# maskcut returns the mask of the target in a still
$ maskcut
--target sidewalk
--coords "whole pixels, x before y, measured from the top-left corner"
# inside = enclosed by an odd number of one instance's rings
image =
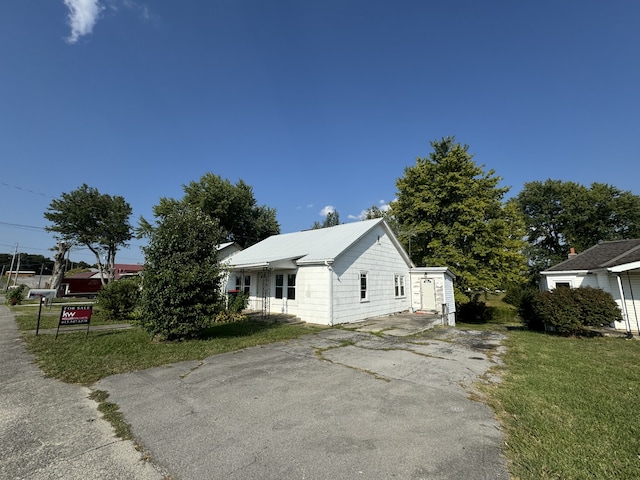
[[[4,298],[0,297],[0,416],[0,478],[39,480],[52,479],[127,479],[158,480],[166,478],[154,465],[143,461],[132,443],[115,437],[111,425],[102,419],[97,409],[97,403],[87,398],[91,390],[82,386],[66,384],[57,380],[45,378],[25,349],[11,312],[4,304]]]

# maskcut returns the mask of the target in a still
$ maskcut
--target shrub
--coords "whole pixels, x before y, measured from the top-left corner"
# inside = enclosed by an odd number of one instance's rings
[[[471,300],[465,303],[462,303],[457,306],[457,319],[462,322],[471,323],[486,323],[489,319],[489,310],[485,302],[479,300],[480,294],[475,294]]]
[[[21,303],[24,298],[26,286],[24,285],[18,285],[20,286],[10,287],[6,294],[6,302],[12,305],[17,305]]]
[[[108,319],[116,321],[123,321],[128,319],[140,303],[140,281],[139,277],[134,277],[110,282],[100,290],[97,296],[97,304],[100,308],[100,313]]]
[[[584,333],[587,326],[599,326],[608,325],[612,322],[622,319],[619,309],[610,294],[599,289],[588,287],[583,287],[578,289],[560,288],[549,291],[542,292],[523,302],[521,316],[525,324],[532,329],[540,329],[544,327],[551,327],[560,334],[571,335]]]
[[[519,308],[521,307],[522,303],[538,293],[539,289],[533,285],[525,284],[515,284],[507,287],[505,295],[503,298],[504,302]]]
[[[504,306],[489,306],[484,302],[479,300],[481,294],[475,294],[472,300],[466,303],[461,304],[457,306],[457,318],[459,322],[474,323],[510,323],[515,321],[517,316],[517,311],[512,308]]]

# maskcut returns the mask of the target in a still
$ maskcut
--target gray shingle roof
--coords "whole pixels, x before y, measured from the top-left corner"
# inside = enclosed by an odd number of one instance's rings
[[[276,235],[270,237],[236,254],[231,261],[232,266],[254,265],[267,264],[287,260],[291,260],[299,263],[321,263],[325,261],[332,261],[378,224],[383,224],[389,232],[382,218],[374,219],[343,224],[333,227]]]
[[[574,257],[545,270],[549,272],[556,271],[567,271],[590,270],[613,267],[630,263],[640,261],[640,239],[629,239],[631,240],[608,241],[600,243],[588,249]]]

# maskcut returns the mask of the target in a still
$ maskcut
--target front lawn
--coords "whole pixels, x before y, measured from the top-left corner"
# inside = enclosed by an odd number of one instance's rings
[[[514,479],[593,479],[640,478],[640,423],[637,417],[637,409],[640,404],[640,341],[617,338],[569,338],[512,328],[508,333],[507,350],[503,358],[505,365],[502,384],[484,389],[505,430],[505,454],[509,462],[510,473]]]

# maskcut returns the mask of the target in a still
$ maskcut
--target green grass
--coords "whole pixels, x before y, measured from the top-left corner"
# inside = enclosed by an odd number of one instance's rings
[[[10,307],[15,315],[17,325],[20,330],[35,330],[37,325],[38,309],[38,303],[30,304],[25,301],[22,305]],[[59,321],[62,306],[55,302],[50,308],[43,305],[41,312],[40,325],[40,329],[57,328]],[[90,326],[116,323],[111,321],[106,320],[100,316],[98,308],[94,304]],[[82,304],[76,301],[75,304]],[[73,301],[68,304],[74,304]]]
[[[484,387],[490,402],[504,427],[506,437],[505,452],[513,479],[581,479],[640,478],[640,423],[637,419],[637,410],[640,405],[640,342],[614,338],[568,338],[520,330],[509,330],[502,383],[493,387]]]
[[[211,355],[237,350],[253,346],[282,341],[317,331],[317,327],[301,324],[283,324],[254,321],[244,321],[235,323],[215,325],[206,330],[199,339],[171,342],[154,342],[148,334],[141,328],[119,331],[90,331],[87,338],[83,332],[62,334],[56,340],[54,335],[23,335],[29,351],[35,355],[38,364],[47,376],[58,378],[66,382],[90,385],[100,379],[113,374],[135,371],[176,362],[191,360],[201,360]]]

